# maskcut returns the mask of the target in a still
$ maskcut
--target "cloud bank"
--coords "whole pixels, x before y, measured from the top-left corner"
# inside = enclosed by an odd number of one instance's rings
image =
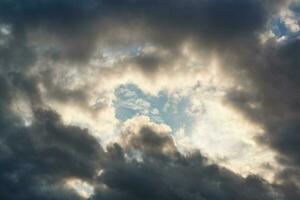
[[[3,0],[0,4],[0,182],[0,198],[9,200],[22,199],[168,199],[232,200],[236,199],[295,200],[300,198],[299,115],[299,63],[298,53],[300,49],[297,28],[299,9],[298,1],[218,0],[181,1],[169,0],[145,0],[141,1],[127,0],[34,0]],[[197,86],[211,84],[222,89],[224,106],[230,107],[264,131],[255,137],[255,144],[266,147],[276,155],[276,161],[280,169],[272,170],[273,166],[266,164],[265,167],[274,173],[274,181],[257,174],[245,176],[225,168],[196,149],[183,153],[179,147],[171,127],[163,123],[154,122],[146,116],[136,116],[123,122],[117,119],[113,102],[116,97],[113,92],[121,85],[128,83],[136,84],[145,92],[155,96],[161,91],[183,95]],[[75,179],[92,186],[94,192],[85,197],[67,183]],[[280,18],[287,31],[283,37],[274,31],[274,22]],[[194,101],[193,113],[199,109]]]

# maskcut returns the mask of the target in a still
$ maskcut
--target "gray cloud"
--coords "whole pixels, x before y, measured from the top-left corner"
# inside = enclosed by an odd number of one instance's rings
[[[299,138],[298,134],[299,130],[299,93],[299,59],[297,55],[299,52],[299,42],[297,38],[289,41],[280,43],[275,43],[271,42],[267,45],[261,48],[255,47],[256,51],[248,50],[240,50],[239,58],[233,59],[238,69],[231,69],[245,72],[240,78],[248,81],[242,90],[234,90],[227,96],[232,105],[242,111],[250,119],[260,124],[264,127],[266,134],[258,138],[259,142],[269,145],[278,152],[278,161],[287,168],[288,173],[284,171],[279,176],[281,181],[288,182],[288,180],[299,183],[299,177],[295,176],[299,171]],[[289,199],[296,199],[300,197],[297,196]],[[289,174],[292,176],[285,176]]]
[[[253,0],[239,1],[226,0],[221,2],[216,0],[210,1],[203,0],[199,1],[175,1],[171,0],[163,1],[151,1],[147,0],[140,2],[127,0],[105,1],[88,0],[83,2],[79,1],[47,1],[35,1],[29,0],[25,1],[3,1],[0,5],[1,15],[0,17],[4,23],[12,24],[13,30],[13,34],[26,46],[26,39],[31,32],[41,32],[42,36],[35,38],[44,40],[51,39],[51,34],[58,42],[56,47],[50,48],[52,53],[53,58],[65,56],[69,61],[84,60],[92,53],[99,35],[101,39],[108,38],[107,34],[111,34],[116,36],[113,32],[120,27],[133,27],[134,30],[138,30],[147,38],[163,46],[173,47],[181,43],[183,39],[192,38],[199,38],[204,45],[206,43],[212,45],[229,44],[239,39],[246,39],[264,27],[269,15],[270,15],[278,3],[277,2],[271,3]],[[20,59],[24,56],[18,56]],[[30,58],[29,55],[24,58]]]
[[[203,200],[264,199],[300,199],[298,189],[300,167],[299,152],[299,99],[299,41],[295,39],[281,44],[270,41],[265,45],[259,43],[258,34],[265,30],[270,19],[284,1],[233,0],[167,1],[98,0],[76,1],[46,0],[42,1],[22,0],[3,0],[0,4],[0,23],[8,27],[8,33],[1,33],[0,56],[0,152],[0,199],[82,199],[75,192],[63,186],[63,182],[69,178],[79,178],[96,186],[95,199],[199,199]],[[178,46],[190,39],[196,43],[197,49],[204,49],[221,53],[220,58],[225,66],[224,70],[241,80],[244,90],[232,90],[227,100],[252,120],[263,125],[267,133],[259,141],[278,151],[278,161],[286,167],[277,177],[278,185],[272,184],[255,175],[244,178],[215,164],[211,164],[198,152],[185,156],[179,153],[169,133],[156,131],[149,126],[142,127],[137,134],[129,138],[126,148],[120,144],[111,145],[105,153],[98,141],[82,128],[63,124],[58,114],[47,108],[41,94],[40,83],[46,88],[49,96],[63,102],[70,100],[81,102],[87,101],[86,88],[74,89],[64,89],[62,85],[53,81],[57,67],[48,67],[37,74],[31,73],[41,56],[51,63],[67,62],[74,68],[80,63],[88,63],[99,41],[114,44],[137,42],[149,42],[169,51],[172,56],[166,59],[158,56],[141,55],[129,61],[139,66],[146,75],[152,75],[159,72],[159,68],[178,56]],[[17,94],[22,94],[28,98],[34,115],[32,124],[26,127],[10,108]],[[103,173],[97,178],[97,171],[103,168]],[[135,154],[140,155],[144,161],[138,161]]]
[[[11,113],[1,114],[1,152],[0,163],[1,171],[0,175],[1,193],[1,198],[6,199],[82,199],[75,192],[67,188],[62,184],[69,178],[78,178],[89,182],[95,186],[96,192],[92,198],[97,199],[150,199],[154,198],[165,199],[265,199],[274,199],[273,186],[256,176],[250,176],[245,179],[229,171],[214,164],[207,163],[207,159],[197,151],[187,156],[181,155],[177,150],[169,132],[164,131],[154,124],[147,125],[143,124],[137,128],[138,132],[127,131],[124,137],[128,138],[126,145],[122,143],[109,146],[105,154],[97,140],[88,134],[87,130],[72,126],[67,126],[62,123],[58,114],[49,110],[39,109],[34,111],[34,120],[31,126],[24,127],[16,116],[6,117]],[[136,153],[142,156],[143,162],[136,160]],[[104,172],[97,178],[97,174],[100,168]]]
[[[127,160],[128,155],[132,155],[130,150],[123,149],[118,143],[108,148],[108,162],[102,173],[98,178],[98,190],[92,199],[201,199],[205,200],[214,199],[218,200],[233,199],[266,199],[276,199],[282,197],[280,193],[274,192],[275,186],[271,185],[259,177],[252,175],[242,179],[242,177],[214,164],[209,164],[207,158],[203,157],[200,152],[194,152],[186,156],[182,155],[178,152],[174,154],[165,154],[163,146],[169,146],[170,143],[174,144],[172,139],[165,133],[155,132],[154,127],[141,125],[138,133],[130,133],[135,136],[126,144],[135,149],[137,155],[142,156],[142,161],[134,159]],[[155,148],[155,152],[151,151]]]
[[[91,182],[105,157],[102,148],[99,144],[96,139],[89,135],[87,130],[82,129],[78,127],[64,125],[61,121],[60,116],[55,112],[50,110],[39,108],[40,99],[34,83],[21,76],[2,77],[1,82],[0,123],[0,130],[1,134],[0,139],[0,150],[1,154],[0,159],[0,199],[82,199],[76,192],[66,187],[64,182],[72,178],[77,178]],[[24,126],[23,122],[10,108],[15,95],[21,91],[26,95],[31,95],[31,104],[34,114],[33,121],[30,126]]]
[[[1,116],[1,124],[6,123],[8,126],[1,126],[1,156],[0,160],[1,176],[0,174],[1,196],[2,199],[68,199],[82,199],[73,191],[64,187],[64,181],[71,178],[78,178],[88,181],[92,180],[104,157],[103,151],[97,141],[84,130],[77,127],[66,126],[61,123],[58,115],[52,111],[42,110],[35,111],[35,122],[29,127],[23,127],[15,121],[10,123]]]

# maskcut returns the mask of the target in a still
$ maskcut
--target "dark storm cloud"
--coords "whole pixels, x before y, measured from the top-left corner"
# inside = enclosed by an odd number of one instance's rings
[[[95,138],[90,135],[87,130],[82,129],[78,127],[64,125],[56,112],[50,110],[38,108],[41,105],[39,95],[33,81],[31,82],[23,76],[14,74],[6,77],[2,75],[1,76],[0,122],[0,198],[9,200],[18,199],[82,199],[76,192],[66,187],[64,182],[71,178],[78,178],[89,182],[93,179],[103,160],[105,158],[103,150]],[[12,104],[16,94],[21,93],[29,96],[34,113],[33,121],[30,126],[24,126],[24,122],[11,109]]]
[[[95,13],[92,1],[75,1],[69,0],[65,1],[51,0],[31,1],[33,0],[17,1],[4,1],[0,2],[1,20],[4,23],[12,24],[15,30],[16,38],[24,38],[25,41],[28,33],[32,30],[41,31],[46,35],[46,31],[52,35],[57,36],[57,39],[65,45],[57,47],[59,52],[54,52],[54,57],[62,54],[66,57],[68,57],[72,60],[84,59],[86,54],[88,54],[92,48],[95,35],[89,21]]]
[[[131,27],[135,30],[139,30],[140,34],[161,46],[173,47],[180,43],[187,38],[194,38],[201,39],[202,45],[213,44],[218,46],[224,43],[228,44],[238,39],[250,37],[264,27],[269,15],[273,12],[277,4],[277,0],[270,4],[269,1],[247,0],[242,1],[236,0],[222,0],[179,1],[167,0],[163,1],[153,0],[136,1],[126,0],[106,0],[102,1],[92,0],[83,1],[71,0],[60,1],[58,0],[22,0],[12,1],[6,0],[0,2],[0,19],[5,23],[12,24],[16,38],[26,45],[26,40],[29,34],[33,32],[41,32],[41,34],[32,40],[39,39],[50,40],[54,37],[57,41],[57,46],[50,48],[48,53],[54,58],[66,58],[70,61],[82,61],[87,59],[92,53],[97,41],[97,35],[102,39],[109,38],[108,34],[115,35],[114,30],[118,31],[118,27]],[[31,56],[25,56],[26,59]]]
[[[245,85],[245,89],[232,91],[228,96],[229,101],[237,108],[243,112],[250,119],[260,124],[264,127],[266,134],[258,138],[259,143],[267,144],[278,152],[277,159],[286,168],[282,173],[278,174],[278,180],[289,182],[289,181],[299,183],[300,179],[297,175],[300,171],[299,147],[300,141],[299,133],[300,115],[299,104],[300,100],[299,85],[300,75],[299,66],[300,62],[299,57],[300,44],[299,39],[292,39],[279,43],[275,42],[271,42],[263,47],[257,46],[250,50],[240,50],[239,58],[233,60],[237,63],[231,65],[235,65],[239,68],[230,70],[243,71],[241,78],[249,81],[244,81]],[[292,194],[292,188],[294,188],[293,193],[298,195],[288,199],[299,199],[298,189],[295,185],[294,187],[284,188],[287,193]]]
[[[96,193],[92,199],[163,199],[161,200],[176,199],[227,200],[241,199],[258,200],[272,200],[280,197],[280,195],[271,191],[275,188],[257,176],[250,176],[244,178],[216,165],[208,163],[206,158],[202,156],[199,152],[195,152],[183,157],[180,153],[165,154],[164,147],[169,149],[170,143],[174,144],[172,138],[165,133],[156,132],[149,126],[141,126],[138,133],[130,133],[134,135],[128,142],[130,147],[134,147],[137,156],[142,158],[142,162],[134,159],[128,160],[125,155],[130,155],[130,152],[116,144],[108,148],[108,161],[103,169],[103,173],[98,177],[98,184]],[[155,148],[155,152],[151,151]]]
[[[104,154],[96,139],[89,135],[86,130],[81,129],[77,127],[63,125],[56,113],[48,110],[36,110],[33,124],[28,127],[23,127],[20,122],[6,119],[2,113],[1,120],[1,135],[0,139],[1,145],[0,167],[1,171],[0,176],[0,199],[81,199],[75,192],[70,189],[65,188],[64,183],[69,178],[77,178],[88,181],[92,180],[102,162]]]
[[[167,159],[171,155],[176,155],[176,153],[178,153],[173,140],[172,139],[169,132],[156,132],[149,126],[145,126],[140,129],[138,134],[132,136],[131,137],[132,133],[129,133],[129,135],[126,135],[124,139],[125,139],[129,140],[129,144],[127,144],[127,150],[128,152],[132,152],[134,154],[136,150],[138,151],[142,151],[144,155],[144,159],[150,159],[154,158],[159,159]]]
[[[253,32],[263,27],[265,21],[266,21],[268,13],[265,12],[265,5],[257,1],[233,1],[229,0],[221,1],[173,1],[169,0],[165,1],[124,1],[120,1],[110,1],[103,3],[105,7],[107,5],[111,10],[110,14],[115,18],[113,19],[120,20],[117,18],[125,16],[124,20],[133,19],[139,17],[147,23],[147,26],[151,25],[144,34],[149,35],[149,33],[153,40],[158,40],[160,45],[174,46],[179,43],[184,39],[188,37],[195,37],[199,38],[203,37],[205,41],[212,42],[221,42],[228,41],[236,37],[254,34]],[[114,13],[115,8],[119,13]],[[135,22],[139,22],[138,18]]]
[[[256,121],[263,121],[268,134],[265,139],[273,144],[276,148],[281,149],[285,153],[290,154],[294,161],[299,162],[299,158],[296,154],[299,150],[297,147],[299,142],[297,133],[299,130],[298,124],[299,116],[299,102],[300,98],[299,93],[299,66],[300,62],[299,57],[300,43],[298,39],[281,44],[273,44],[256,52],[257,54],[250,54],[251,52],[243,59],[239,59],[240,65],[245,70],[247,75],[251,81],[252,90],[233,93],[229,96],[235,105],[237,105],[240,109],[245,111],[250,118]],[[252,108],[249,107],[249,103],[253,103],[257,105],[256,107]]]
[[[9,72],[24,69],[35,61],[35,57],[32,49],[28,48],[26,39],[24,35],[24,31],[23,30],[16,27],[17,28],[11,28],[10,23],[9,24],[7,28],[9,33],[5,34],[1,33],[0,38],[2,42],[0,46],[0,63],[1,67],[0,71],[3,72]]]
[[[127,142],[125,148],[123,143],[109,146],[105,154],[97,140],[88,134],[87,130],[72,126],[67,126],[62,123],[58,114],[52,111],[38,108],[34,113],[34,119],[32,125],[24,127],[17,117],[13,117],[13,113],[2,113],[0,120],[1,125],[0,188],[1,199],[81,199],[75,192],[64,187],[63,182],[69,178],[78,178],[89,182],[95,185],[96,192],[92,199],[199,199],[208,200],[212,199],[221,200],[225,199],[274,200],[277,194],[273,193],[273,186],[256,176],[250,176],[245,179],[227,170],[216,165],[207,163],[207,159],[197,151],[185,157],[179,153],[169,132],[155,130],[152,125],[142,125],[137,132],[126,132]],[[141,156],[143,162],[136,160],[137,156]],[[101,175],[97,177],[98,170],[103,170]],[[8,94],[6,99],[10,99]]]
[[[223,0],[179,1],[167,0],[163,1],[153,0],[138,1],[124,0],[89,0],[85,1],[69,0],[62,1],[58,0],[20,0],[14,1],[6,0],[0,2],[0,22],[9,27],[9,33],[6,37],[6,44],[0,47],[1,55],[1,70],[5,70],[5,72],[28,71],[28,67],[34,66],[39,59],[49,58],[49,63],[57,61],[66,61],[72,63],[71,66],[75,68],[75,63],[88,62],[94,51],[98,42],[119,43],[137,42],[142,44],[146,42],[152,43],[167,50],[172,55],[166,59],[158,55],[141,55],[130,61],[137,65],[145,75],[152,75],[159,72],[159,67],[173,66],[174,57],[179,56],[177,47],[185,40],[191,39],[200,44],[199,46],[207,51],[226,48],[234,48],[234,45],[247,42],[243,40],[253,40],[253,36],[264,28],[269,16],[275,11],[279,1],[270,1],[247,0],[243,1],[233,0]],[[56,68],[51,66],[44,70],[40,70],[40,77],[31,77],[27,75],[30,79],[34,79],[37,84],[41,84],[48,90],[50,98],[64,101],[77,100],[86,103],[86,88],[80,88],[76,90],[67,90],[54,83]]]

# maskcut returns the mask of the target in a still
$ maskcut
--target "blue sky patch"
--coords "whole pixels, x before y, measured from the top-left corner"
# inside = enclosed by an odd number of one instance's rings
[[[164,91],[159,92],[157,96],[153,96],[145,93],[139,88],[133,84],[120,85],[121,86],[115,90],[116,100],[114,101],[114,105],[116,109],[116,116],[118,120],[124,121],[138,115],[145,115],[150,117],[153,122],[160,123],[164,123],[170,126],[174,132],[182,128],[186,130],[190,130],[193,124],[194,118],[190,113],[189,115],[188,108],[190,107],[191,103],[187,96],[181,97],[175,96]]]

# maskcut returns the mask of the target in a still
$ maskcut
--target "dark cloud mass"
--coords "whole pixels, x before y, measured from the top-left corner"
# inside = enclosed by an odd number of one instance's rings
[[[260,142],[269,145],[279,152],[277,158],[280,163],[286,167],[278,176],[278,180],[285,182],[291,182],[297,185],[299,182],[299,178],[297,174],[299,174],[299,121],[299,80],[299,58],[298,56],[300,44],[298,39],[292,39],[279,45],[272,43],[262,48],[256,49],[256,53],[252,52],[241,53],[242,57],[237,59],[238,66],[242,66],[242,70],[246,70],[246,75],[251,82],[247,88],[241,91],[234,90],[227,96],[230,102],[252,120],[263,125],[267,133],[256,139]],[[299,189],[291,187],[287,193],[290,195],[288,199],[299,199]],[[250,103],[256,105],[255,107],[250,107]]]
[[[268,3],[269,1],[262,2],[257,0],[247,0],[243,1],[231,0],[226,0],[222,1],[214,0],[209,1],[205,0],[196,1],[192,0],[186,1],[176,1],[170,0],[160,1],[156,0],[152,1],[148,0],[141,1],[121,0],[105,1],[89,0],[85,1],[69,0],[63,1],[53,0],[33,1],[35,0],[12,1],[6,0],[1,2],[0,6],[1,14],[1,22],[10,24],[13,26],[15,37],[23,47],[26,43],[26,36],[32,32],[41,32],[43,39],[54,38],[59,43],[58,47],[51,48],[48,53],[56,58],[63,57],[71,61],[79,61],[86,60],[91,54],[98,37],[101,39],[108,38],[107,33],[114,36],[119,27],[130,27],[149,39],[156,42],[160,45],[172,47],[182,42],[182,40],[191,37],[201,39],[201,42],[205,43],[217,45],[230,42],[239,38],[245,38],[249,37],[264,27],[268,17],[276,7],[277,3]],[[24,57],[28,59],[29,56],[18,56],[19,59]]]
[[[86,132],[88,131],[77,127],[63,125],[58,114],[52,111],[40,109],[34,111],[34,121],[31,126],[25,127],[20,120],[6,109],[10,102],[1,102],[1,116],[0,121],[1,127],[0,170],[1,168],[0,179],[0,199],[81,199],[74,192],[64,187],[64,181],[69,178],[79,178],[85,180],[91,181],[102,161],[104,152],[101,147],[95,139]],[[2,94],[4,99],[9,99],[9,95]],[[3,88],[3,91],[8,91],[10,88]]]
[[[89,199],[114,200],[118,199],[131,200],[152,199],[169,200],[300,200],[300,107],[300,62],[299,58],[300,42],[296,37],[279,42],[272,39],[263,44],[259,40],[259,35],[267,30],[273,17],[287,1],[264,0],[122,0],[0,0],[0,199],[7,200],[52,199],[85,199],[73,189],[66,186],[68,180],[79,179],[94,186],[94,193]],[[168,56],[158,55],[138,55],[127,62],[139,67],[147,77],[159,73],[160,68],[167,65],[171,68],[180,54],[178,49],[185,42],[191,40],[195,45],[197,50],[216,52],[224,66],[224,71],[240,81],[242,89],[233,88],[227,95],[227,101],[253,121],[261,125],[267,133],[256,139],[259,144],[267,145],[277,152],[277,159],[283,168],[276,176],[273,184],[256,175],[242,176],[211,162],[198,151],[183,155],[178,149],[169,131],[160,130],[154,125],[141,124],[137,130],[128,129],[122,136],[121,142],[110,145],[106,148],[86,129],[64,123],[60,115],[60,111],[49,107],[45,101],[54,99],[60,102],[72,101],[82,105],[88,101],[86,85],[78,88],[67,88],[65,83],[57,81],[57,74],[74,69],[85,71],[99,44],[119,45],[125,43],[151,43],[168,52]],[[32,114],[31,122],[26,124],[20,113],[14,111],[14,103],[21,97],[26,101]]]
[[[250,176],[244,178],[230,171],[213,164],[209,164],[206,158],[202,156],[200,152],[194,152],[186,156],[181,155],[177,150],[171,137],[165,132],[155,132],[153,128],[142,125],[137,132],[126,133],[126,135],[130,134],[134,135],[129,140],[125,140],[130,149],[123,149],[117,144],[108,148],[108,162],[104,169],[102,174],[97,178],[98,185],[94,199],[194,199],[199,199],[203,200],[214,199],[218,200],[233,199],[266,199],[276,199],[282,197],[272,189],[276,188],[257,176]],[[127,160],[125,155],[131,155],[134,159]],[[138,154],[132,156],[132,149]],[[171,149],[168,152],[164,149]]]
[[[0,181],[1,199],[82,199],[73,191],[65,187],[63,182],[70,178],[77,178],[95,184],[96,192],[92,199],[201,199],[274,199],[278,194],[274,193],[272,186],[257,176],[250,176],[245,179],[223,168],[207,163],[207,159],[198,152],[193,153],[188,156],[183,156],[178,152],[172,139],[168,132],[156,132],[154,128],[150,126],[141,125],[137,132],[124,132],[127,143],[115,144],[108,147],[105,153],[96,139],[89,135],[87,131],[77,127],[63,125],[58,114],[50,110],[40,109],[34,111],[34,120],[31,126],[24,127],[20,121],[2,105],[1,122],[1,151],[0,164],[1,168]],[[3,103],[8,104],[5,99],[9,99],[9,94],[3,94]],[[136,155],[141,156],[142,161],[138,161]],[[97,177],[100,168],[104,172]],[[125,157],[130,155],[130,159]]]

